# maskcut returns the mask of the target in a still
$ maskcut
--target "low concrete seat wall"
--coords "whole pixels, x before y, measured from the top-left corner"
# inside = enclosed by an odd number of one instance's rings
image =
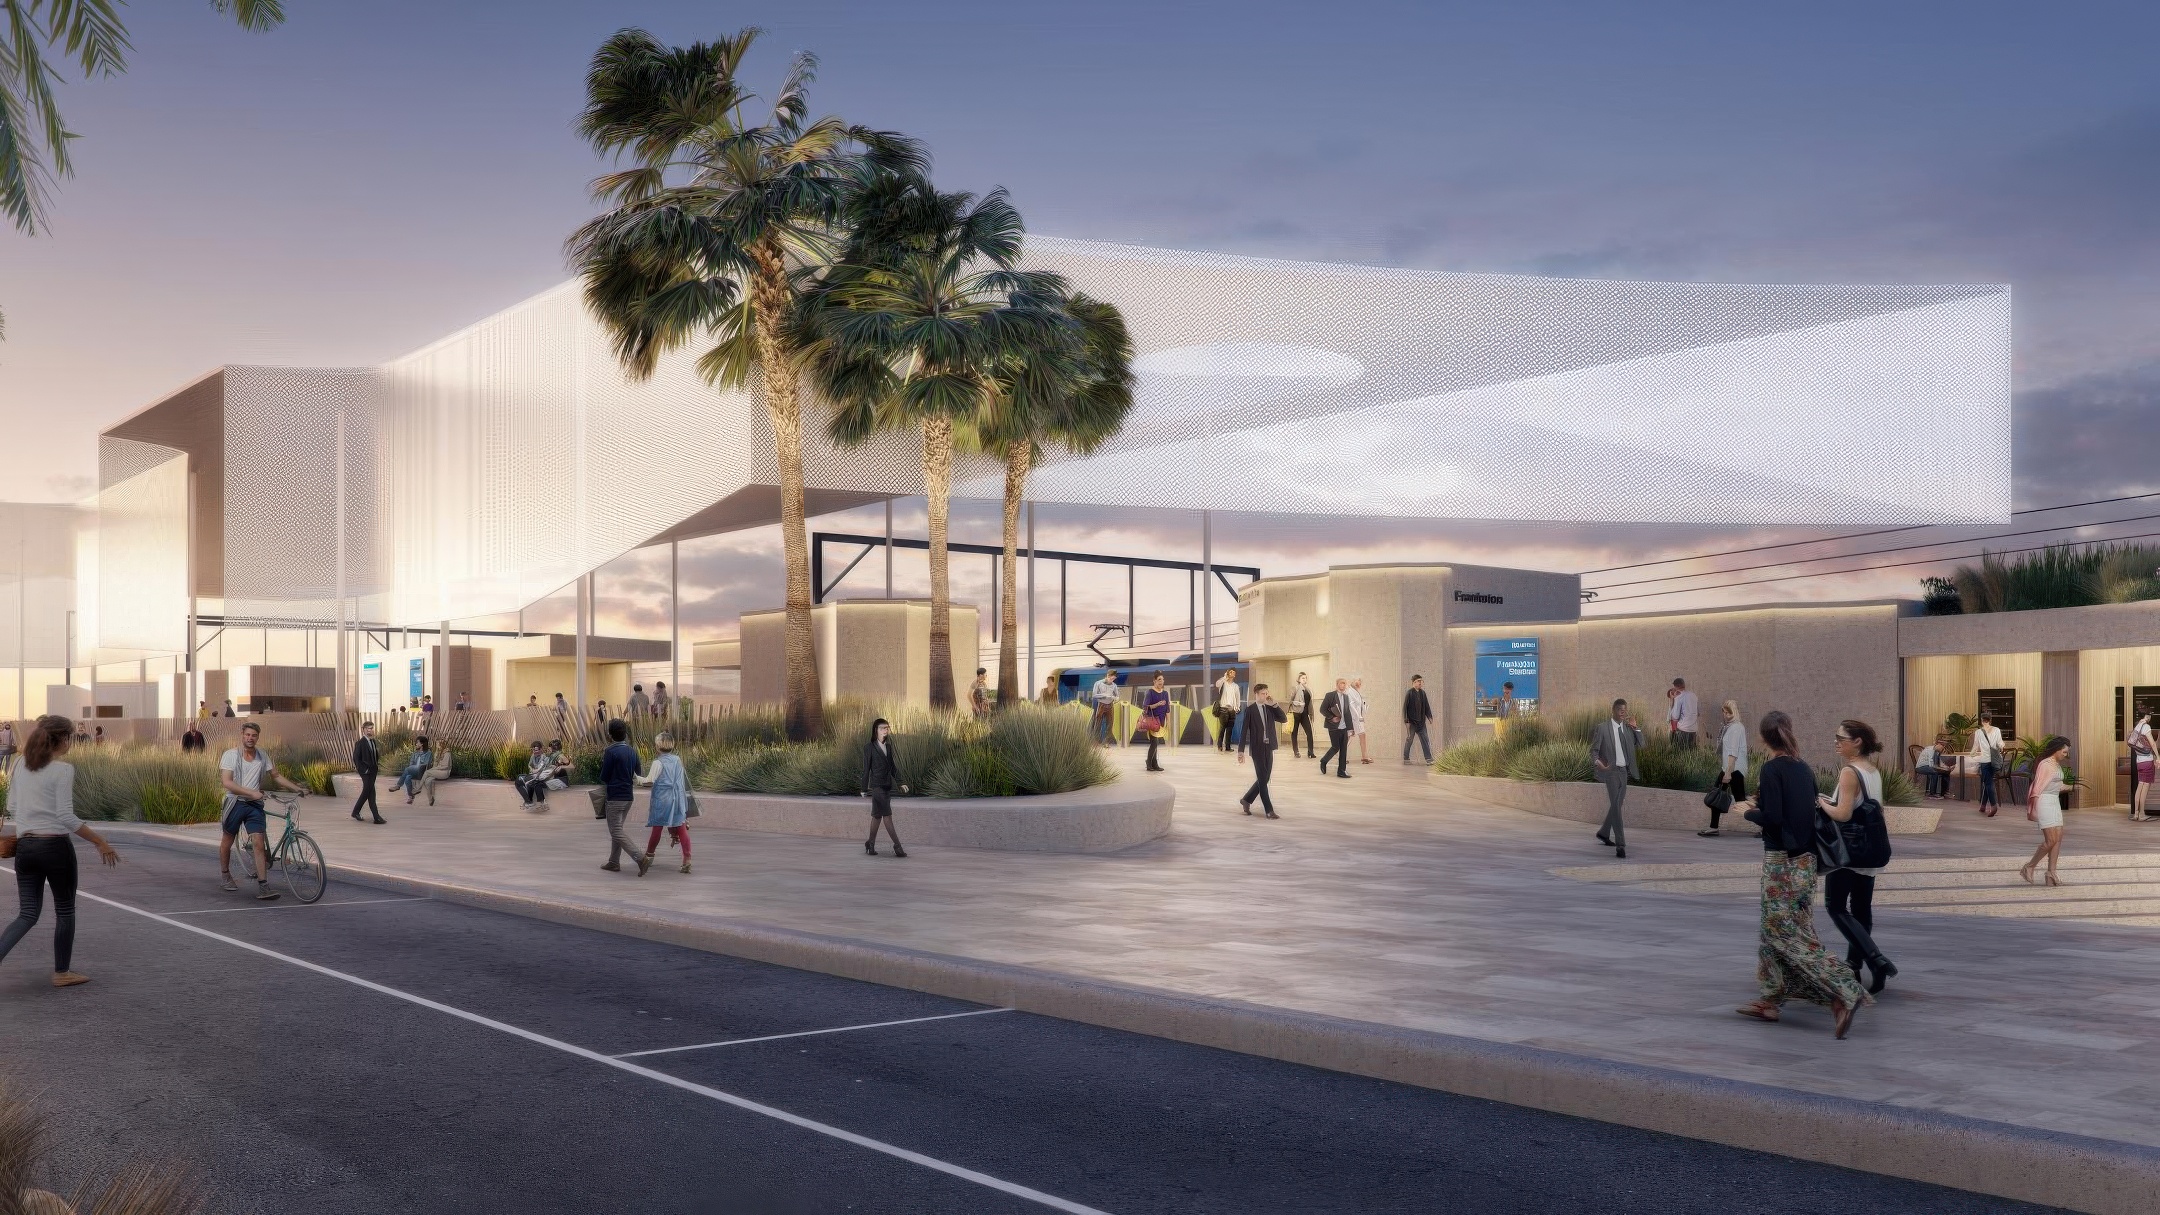
[[[1509,779],[1447,775],[1428,771],[1428,781],[1436,787],[1463,796],[1540,815],[1591,824],[1603,823],[1608,803],[1605,787],[1595,782],[1534,782]],[[1623,808],[1628,829],[1698,830],[1708,825],[1708,812],[1699,793],[1630,785]],[[1935,832],[1941,815],[1939,806],[1884,806],[1885,818],[1891,834],[1924,834]],[[1733,814],[1725,822],[1744,828],[1750,827]]]
[[[968,799],[894,798],[895,825],[905,844],[1017,851],[1104,853],[1120,851],[1165,835],[1171,826],[1175,790],[1164,780],[1129,776],[1103,786],[1052,795]],[[700,810],[695,826],[832,838],[862,839],[869,829],[869,799],[700,792],[696,794]],[[523,806],[515,787],[506,781],[451,779],[435,786],[438,808],[518,810]],[[549,793],[549,808],[589,812],[588,785]],[[358,795],[358,777],[342,773],[333,779],[341,797],[349,799]],[[633,821],[641,823],[648,791],[639,790]],[[388,779],[381,779],[377,790],[388,799]]]

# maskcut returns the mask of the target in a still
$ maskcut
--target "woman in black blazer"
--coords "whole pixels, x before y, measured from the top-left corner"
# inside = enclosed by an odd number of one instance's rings
[[[865,844],[866,853],[875,856],[878,824],[882,821],[893,845],[893,856],[905,858],[906,854],[893,827],[890,797],[895,786],[904,794],[909,788],[899,781],[890,738],[891,725],[887,720],[880,718],[873,723],[871,740],[865,746],[861,795],[872,798],[872,823],[869,837]]]

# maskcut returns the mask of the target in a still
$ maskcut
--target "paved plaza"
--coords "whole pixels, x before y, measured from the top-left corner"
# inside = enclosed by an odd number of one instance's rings
[[[1899,859],[1878,900],[1877,936],[1902,971],[1877,1006],[1861,1011],[1849,1041],[1834,1041],[1827,1011],[1795,1005],[1782,1025],[1751,1023],[1731,1010],[1754,994],[1756,839],[1632,831],[1629,861],[1614,860],[1584,826],[1472,802],[1431,788],[1422,770],[1379,756],[1345,780],[1319,775],[1311,761],[1277,763],[1278,822],[1239,814],[1235,799],[1250,771],[1211,749],[1168,750],[1163,778],[1141,775],[1139,751],[1118,753],[1127,780],[1168,779],[1179,794],[1170,836],[1110,857],[913,848],[908,859],[866,857],[857,843],[742,832],[698,831],[695,875],[675,873],[669,853],[645,880],[600,872],[606,837],[582,805],[559,799],[548,815],[386,805],[390,826],[361,826],[340,806],[311,798],[303,814],[336,865],[695,921],[767,924],[919,950],[2158,1146],[2150,1097],[2160,1082],[2160,823],[2143,830],[2109,810],[2069,814],[2064,889],[2029,888],[2014,873],[2036,836],[2015,810],[1989,821],[1952,802],[1936,835],[1898,838]]]

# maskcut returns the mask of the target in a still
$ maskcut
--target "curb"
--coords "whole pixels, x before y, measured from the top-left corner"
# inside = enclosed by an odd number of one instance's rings
[[[342,873],[384,888],[551,922],[1063,1019],[1888,1176],[2099,1215],[2147,1215],[2160,1188],[2160,1149],[1959,1116],[1234,1001],[1184,994],[739,921],[674,919],[638,908],[422,879],[355,866],[339,866]],[[174,832],[117,824],[132,840],[180,851],[214,848],[214,836],[196,840]]]

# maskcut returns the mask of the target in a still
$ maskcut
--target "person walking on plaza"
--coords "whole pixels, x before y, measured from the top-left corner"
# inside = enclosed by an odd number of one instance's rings
[[[1669,714],[1669,726],[1673,743],[1679,749],[1692,750],[1696,747],[1698,735],[1698,702],[1695,693],[1687,689],[1684,679],[1676,678],[1672,681]]]
[[[1362,676],[1351,678],[1349,687],[1351,732],[1357,739],[1361,765],[1371,763],[1367,749],[1367,703],[1362,693]]]
[[[554,696],[554,704],[557,732],[560,733],[566,730],[568,720],[569,708],[564,694],[558,691]]]
[[[1410,749],[1413,738],[1421,746],[1425,764],[1430,765],[1433,760],[1428,733],[1428,724],[1435,719],[1420,675],[1413,675],[1404,699],[1403,714],[1406,730],[1403,747],[1403,763],[1410,764]]]
[[[654,745],[658,754],[650,774],[638,778],[638,783],[650,786],[647,826],[650,832],[643,860],[647,868],[652,864],[664,831],[677,844],[682,855],[680,873],[691,873],[691,844],[687,824],[689,797],[685,769],[679,757],[674,754],[675,744],[671,733],[661,732],[654,737]]]
[[[380,751],[375,738],[375,726],[373,722],[364,722],[352,753],[352,765],[362,787],[351,811],[353,819],[360,822],[362,806],[367,807],[371,814],[373,823],[378,825],[385,824],[377,803],[376,783],[379,775]]]
[[[1606,786],[1609,806],[1607,816],[1595,836],[1600,842],[1616,849],[1616,857],[1624,859],[1626,855],[1622,809],[1629,779],[1641,779],[1637,755],[1643,739],[1639,727],[1629,716],[1625,699],[1615,699],[1609,720],[1598,725],[1592,733],[1591,751],[1596,777]]]
[[[117,851],[95,830],[75,815],[73,805],[74,767],[63,759],[72,744],[72,724],[64,716],[48,715],[39,719],[25,737],[22,767],[10,780],[6,803],[15,831],[14,871],[18,889],[18,916],[0,932],[0,961],[4,959],[41,918],[45,887],[51,887],[55,914],[53,987],[62,988],[89,982],[88,977],[72,970],[78,869],[71,836],[79,836],[94,845],[104,865],[115,866],[121,861]]]
[[[415,749],[397,779],[393,783],[391,792],[402,790],[408,794],[408,805],[412,802],[421,777],[434,762],[429,736],[422,734],[415,741]]]
[[[636,780],[642,770],[642,763],[637,751],[628,743],[628,725],[617,717],[606,722],[606,732],[611,743],[602,754],[600,778],[604,791],[603,815],[610,841],[608,858],[601,868],[610,872],[621,872],[620,858],[627,855],[636,863],[638,876],[645,876],[650,867],[650,861],[627,836],[625,822],[634,802]]]
[[[180,743],[183,753],[197,753],[206,751],[207,741],[198,724],[191,721],[188,729],[181,737]]]
[[[652,712],[658,719],[667,720],[672,702],[665,681],[656,681],[655,688],[652,698]]]
[[[1254,683],[1252,690],[1252,701],[1242,712],[1237,749],[1239,763],[1243,764],[1249,747],[1256,779],[1239,801],[1245,815],[1251,815],[1253,802],[1257,797],[1267,819],[1279,818],[1273,806],[1268,786],[1272,775],[1274,754],[1279,744],[1278,727],[1288,719],[1282,708],[1276,704],[1266,683]]]
[[[2029,883],[2033,882],[2035,868],[2044,860],[2047,866],[2045,877],[2047,886],[2062,886],[2057,874],[2063,831],[2063,814],[2060,794],[2068,786],[2064,776],[2064,765],[2069,760],[2070,742],[2062,736],[2054,736],[2044,744],[2040,757],[2035,763],[2028,796],[2028,819],[2039,827],[2042,838],[2032,857],[2020,870],[2020,876]]]
[[[1337,760],[1337,777],[1348,778],[1347,767],[1349,752],[1350,724],[1350,694],[1348,680],[1339,676],[1335,682],[1335,689],[1324,697],[1321,706],[1321,715],[1331,743],[1330,749],[1320,757],[1320,773],[1326,776],[1329,760]]]
[[[1092,689],[1092,700],[1094,708],[1093,729],[1099,732],[1101,744],[1107,746],[1113,742],[1115,730],[1115,707],[1118,697],[1117,672],[1112,668],[1105,670]]]
[[[2155,776],[2156,753],[2160,753],[2160,747],[2156,747],[2151,722],[2151,711],[2139,713],[2128,740],[2132,767],[2133,788],[2131,802],[2130,821],[2147,822],[2151,817],[2147,811],[2148,792]]]
[[[1305,740],[1305,758],[1315,758],[1317,754],[1313,729],[1313,701],[1306,673],[1300,672],[1296,677],[1287,706],[1288,717],[1291,722],[1291,747],[1293,760],[1299,757],[1297,740],[1301,731]]]
[[[1853,864],[1834,869],[1825,877],[1825,910],[1848,943],[1846,964],[1859,978],[1863,961],[1874,973],[1868,992],[1879,993],[1897,970],[1873,939],[1872,901],[1876,880],[1887,861],[1887,831],[1882,822],[1882,775],[1873,757],[1882,750],[1875,730],[1865,722],[1849,719],[1841,722],[1833,741],[1842,764],[1834,793],[1819,798],[1822,811],[1839,824],[1859,820],[1869,836],[1882,841],[1885,856],[1863,858],[1873,864]]]
[[[1148,747],[1145,770],[1149,772],[1163,772],[1158,760],[1159,746],[1165,731],[1169,729],[1173,718],[1171,697],[1167,691],[1166,676],[1158,673],[1153,678],[1152,685],[1142,698],[1142,727],[1148,734]],[[1155,723],[1152,729],[1147,729],[1150,719]]]
[[[641,684],[635,684],[625,710],[626,717],[633,719],[641,718],[649,715],[650,701]]]
[[[896,787],[902,794],[908,793],[908,786],[900,782],[890,736],[891,727],[887,719],[873,721],[871,738],[865,745],[863,756],[864,767],[861,782],[861,795],[871,798],[872,823],[865,844],[866,853],[875,857],[878,826],[882,823],[893,846],[893,856],[903,858],[907,856],[897,836],[892,817],[891,796]]]
[[[222,889],[236,892],[239,888],[231,872],[231,855],[238,836],[245,830],[251,841],[258,901],[273,901],[280,896],[268,888],[269,855],[263,785],[272,778],[290,791],[304,795],[305,789],[277,772],[270,757],[258,747],[260,727],[252,722],[241,727],[238,747],[225,751],[220,761],[220,777],[225,793],[219,856]]]
[[[1980,781],[1980,798],[1976,811],[1988,817],[1994,817],[2000,809],[1996,782],[1999,776],[2006,776],[2004,742],[2000,729],[1994,725],[1991,712],[1981,712],[1978,725],[1972,730],[1970,756],[1978,765]]]
[[[970,709],[973,717],[979,720],[989,717],[992,704],[992,696],[987,684],[987,668],[978,667],[970,691]]]
[[[1740,806],[1746,819],[1762,827],[1765,845],[1757,971],[1759,998],[1735,1010],[1742,1015],[1766,1022],[1779,1022],[1783,1005],[1792,998],[1825,1005],[1833,1012],[1835,1037],[1844,1039],[1858,1006],[1873,1002],[1851,969],[1832,957],[1817,938],[1812,912],[1817,876],[1813,848],[1819,803],[1813,770],[1797,754],[1798,746],[1789,716],[1774,710],[1763,717],[1758,733],[1773,755],[1760,772],[1756,797]]]
[[[1739,707],[1735,700],[1726,700],[1721,708],[1720,774],[1713,788],[1727,792],[1733,805],[1746,799],[1747,742]],[[1710,822],[1708,828],[1698,832],[1698,836],[1715,837],[1720,835],[1719,821],[1722,815],[1732,807],[1729,803],[1723,810],[1712,804],[1710,808]]]
[[[1242,695],[1236,680],[1236,671],[1232,669],[1224,672],[1217,682],[1213,712],[1218,725],[1217,747],[1226,753],[1231,750],[1239,713],[1242,707]]]

